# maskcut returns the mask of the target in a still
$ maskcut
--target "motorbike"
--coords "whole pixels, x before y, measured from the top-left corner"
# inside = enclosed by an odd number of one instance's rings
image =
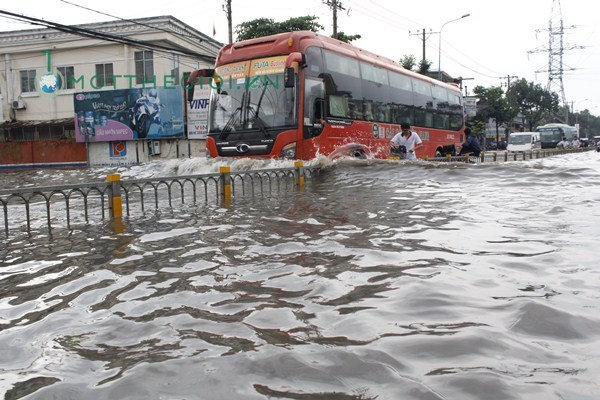
[[[155,124],[161,125],[160,116],[160,105],[155,103],[151,103],[147,98],[143,97],[136,100],[134,107],[132,107],[132,129],[138,133],[138,138],[145,138],[148,134],[152,125]]]
[[[407,155],[407,150],[405,146],[404,145],[400,145],[396,147],[391,147],[391,152],[392,156],[398,157],[400,159],[406,159]]]

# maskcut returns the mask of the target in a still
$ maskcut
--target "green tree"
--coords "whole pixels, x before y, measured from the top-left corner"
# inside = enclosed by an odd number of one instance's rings
[[[405,55],[400,59],[399,63],[406,69],[409,70],[413,70],[416,64],[416,59],[414,55]]]
[[[411,70],[415,70],[416,66],[416,72],[426,76],[433,62],[426,60],[421,60],[417,63],[415,55],[404,55],[399,61],[402,66],[406,69]]]
[[[259,37],[272,35],[280,32],[277,23],[273,19],[263,18],[257,19],[241,23],[242,24],[237,25],[235,30],[237,37],[237,41],[245,40],[254,38]]]
[[[348,35],[343,32],[338,32],[337,35],[337,39],[344,42],[348,43],[354,40],[360,39],[362,36],[358,34],[354,35]],[[334,37],[334,35],[331,36]]]
[[[522,126],[528,126],[528,131],[532,131],[542,122],[553,122],[555,116],[561,112],[559,105],[559,98],[557,94],[547,90],[539,84],[535,84],[524,79],[521,79],[511,86],[507,94],[508,101],[519,110],[522,120]]]
[[[295,31],[306,30],[316,32],[324,29],[324,27],[317,22],[318,17],[314,16],[303,16],[299,17],[293,17],[285,21],[279,23],[279,29],[283,32]]]
[[[281,33],[292,31],[306,30],[316,32],[325,28],[317,22],[317,16],[303,16],[301,17],[294,17],[282,22],[276,22],[272,19],[262,18],[244,22],[236,26],[235,32],[237,36],[236,40],[238,41],[251,39]]]
[[[432,63],[431,61],[425,60],[422,59],[419,63],[417,72],[423,75],[427,75],[427,74],[430,70]]]
[[[473,123],[468,124],[471,129],[472,133],[473,133],[479,137],[484,137],[485,139],[486,124],[484,121],[480,120],[475,120],[471,122]]]
[[[574,123],[580,125],[580,137],[586,137],[591,139],[595,136],[600,135],[600,117],[591,114],[589,110],[585,108],[585,110],[574,113],[570,113],[569,118],[570,121],[574,121]]]
[[[477,106],[477,113],[475,119],[477,121],[481,121],[485,123],[491,118],[495,119],[496,127],[496,140],[499,141],[499,127],[504,124],[509,124],[515,118],[518,113],[518,109],[508,102],[500,86],[487,88],[480,86],[476,86],[473,91],[474,93],[479,99]]]

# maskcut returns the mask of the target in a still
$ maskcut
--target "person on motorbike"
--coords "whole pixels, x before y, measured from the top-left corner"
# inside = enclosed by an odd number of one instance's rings
[[[149,91],[147,95],[143,96],[136,101],[137,104],[143,105],[147,105],[148,107],[154,123],[160,124],[160,110],[161,106],[160,99],[158,96],[157,90],[154,88]]]
[[[471,129],[466,127],[464,131],[466,138],[465,142],[462,145],[459,155],[468,155],[479,156],[482,150],[476,135],[472,134]]]
[[[412,131],[409,122],[401,122],[401,132],[396,134],[391,140],[392,150],[392,154],[398,154],[401,159],[416,160],[416,155],[415,151],[423,146],[422,141],[416,132]]]
[[[138,138],[145,138],[150,130],[152,124],[157,124],[160,130],[162,129],[161,125],[160,112],[161,106],[160,99],[158,96],[157,90],[154,88],[149,90],[147,94],[141,96],[135,101],[135,105],[132,109],[133,113],[132,118],[132,128],[136,130],[138,134]]]

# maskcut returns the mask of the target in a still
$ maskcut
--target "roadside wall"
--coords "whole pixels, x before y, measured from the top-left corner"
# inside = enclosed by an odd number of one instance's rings
[[[77,143],[70,139],[64,140],[25,141],[19,142],[6,142],[0,143],[0,166],[4,166],[21,164],[25,167],[34,164],[46,165],[50,166],[56,164],[57,166],[68,165],[75,163],[80,164],[86,162],[86,148],[84,143]]]
[[[205,147],[205,140],[171,139],[163,139],[159,140],[146,140],[111,142],[100,142],[88,143],[89,147],[89,166],[110,166],[129,165],[159,160],[202,157],[206,156]]]

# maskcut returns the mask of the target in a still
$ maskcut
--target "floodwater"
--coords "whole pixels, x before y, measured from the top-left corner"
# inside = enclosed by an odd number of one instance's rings
[[[597,243],[600,237],[600,153],[586,152],[533,161],[478,165],[357,161],[323,162],[323,172],[308,179],[304,192],[290,192],[277,196],[237,198],[228,206],[211,203],[150,212],[127,219],[123,233],[114,233],[108,223],[92,223],[53,235],[13,236],[0,240],[0,387],[6,399],[151,399],[264,400],[268,399],[365,400],[423,400],[600,399],[600,274]],[[125,178],[213,172],[217,168],[207,160],[186,160],[121,169]],[[3,185],[84,181],[107,170],[6,173]]]

